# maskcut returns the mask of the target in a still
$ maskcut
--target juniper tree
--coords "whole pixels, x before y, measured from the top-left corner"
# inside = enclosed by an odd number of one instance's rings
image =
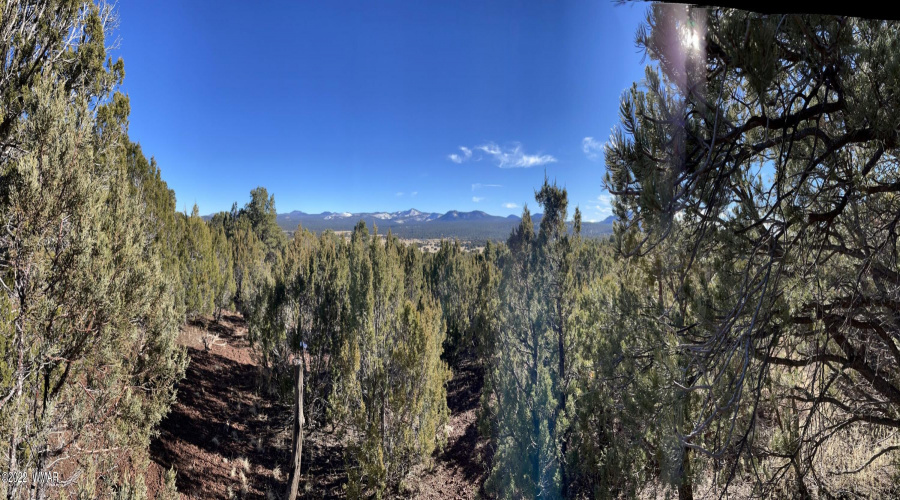
[[[223,309],[231,307],[236,291],[236,286],[234,278],[234,269],[232,249],[223,228],[210,224],[209,229],[212,233],[212,247],[214,262],[214,276],[212,285],[213,293],[213,300],[216,321],[220,320]]]
[[[179,214],[179,223],[181,234],[179,249],[179,257],[184,291],[186,312],[190,316],[202,313],[213,313],[216,306],[216,282],[220,272],[214,251],[209,228],[200,217],[198,208],[195,204],[189,217]]]
[[[496,378],[499,374],[496,369],[498,357],[502,354],[496,349],[500,325],[499,313],[501,309],[499,289],[505,246],[494,244],[488,241],[482,253],[476,256],[477,281],[472,328],[475,335],[476,359],[483,376],[483,384],[477,412],[479,433],[489,439],[497,432],[495,416],[496,397],[494,393],[496,385]]]
[[[257,237],[263,244],[266,250],[266,261],[273,265],[286,243],[286,238],[284,233],[278,225],[276,219],[277,215],[274,195],[269,195],[267,189],[262,186],[251,190],[251,199],[240,212],[240,216],[247,217],[253,230]]]
[[[147,159],[139,144],[128,141],[126,148],[126,161],[132,186],[132,195],[139,198],[145,204],[146,238],[154,243],[155,250],[159,253],[163,272],[177,283],[181,283],[181,264],[178,253],[182,235],[177,212],[175,194],[162,179],[160,167],[153,158]],[[179,286],[173,290],[175,305],[183,316],[185,299],[183,287]]]
[[[328,395],[323,385],[330,374],[329,361],[341,331],[342,312],[346,307],[346,277],[339,269],[346,264],[346,256],[341,243],[330,234],[319,239],[311,232],[298,228],[284,252],[283,264],[276,272],[275,281],[266,294],[265,311],[254,324],[256,345],[263,353],[267,370],[282,386],[285,394],[290,393],[292,381],[288,363],[290,357],[297,357],[304,362],[303,369],[307,371],[305,387],[307,394],[305,400],[315,404],[317,410],[322,410],[322,406]],[[322,417],[322,411],[309,412],[312,417]],[[306,364],[308,359],[313,366]]]
[[[255,233],[249,220],[244,217],[240,217],[234,222],[233,236],[230,241],[232,246],[235,284],[236,288],[234,302],[239,311],[248,319],[252,319],[254,311],[260,312],[264,302],[264,294],[273,281],[271,266],[266,264],[266,249]],[[251,328],[250,333],[253,337],[254,332]]]
[[[66,471],[85,486],[97,478],[82,472],[106,469],[132,453],[146,453],[152,427],[162,418],[173,398],[174,384],[184,370],[184,354],[174,343],[179,316],[172,298],[174,285],[163,272],[144,203],[134,195],[135,185],[129,171],[127,130],[128,98],[113,91],[124,75],[122,63],[105,59],[104,36],[111,11],[103,6],[73,2],[5,2],[0,20],[0,42],[4,57],[0,82],[3,116],[0,125],[0,251],[0,409],[0,460],[3,470]],[[46,484],[23,490],[18,484],[2,484],[8,498],[46,496]],[[107,486],[98,485],[100,495],[112,495]],[[123,472],[112,483],[128,481]]]
[[[327,402],[331,391],[333,373],[332,362],[334,354],[340,351],[341,340],[346,333],[346,319],[349,312],[349,271],[348,246],[345,240],[337,236],[332,232],[326,232],[318,237],[318,250],[316,261],[318,278],[312,292],[316,301],[316,311],[310,335],[302,339],[310,355],[310,370],[318,376],[310,380],[310,413],[313,417],[324,418],[327,412]]]
[[[570,480],[565,469],[570,423],[578,393],[577,374],[581,364],[576,331],[572,327],[573,313],[577,298],[572,272],[573,246],[578,237],[569,235],[566,228],[567,192],[545,179],[543,186],[534,195],[544,210],[538,234],[534,233],[530,213],[525,209],[520,223],[508,240],[509,253],[500,285],[502,307],[501,322],[495,346],[497,352],[491,386],[495,395],[496,451],[488,487],[498,494],[513,497],[555,498],[564,494]]]
[[[540,299],[534,277],[535,258],[533,248],[536,239],[527,205],[523,210],[522,221],[509,237],[510,258],[504,272],[500,290],[503,305],[502,322],[497,342],[497,351],[502,354],[497,357],[495,394],[497,399],[493,419],[497,423],[496,448],[493,467],[485,487],[498,494],[510,497],[528,497],[553,496],[559,494],[557,450],[548,425],[557,403],[553,396],[552,366],[550,341],[539,323]]]
[[[455,360],[465,355],[472,355],[474,346],[473,318],[474,312],[474,298],[476,294],[476,283],[472,256],[463,251],[458,240],[453,242],[442,240],[438,251],[429,260],[429,282],[431,290],[440,303],[447,330],[446,352],[448,356]]]
[[[636,496],[650,484],[679,490],[679,496],[690,496],[693,491],[691,462],[675,431],[690,413],[689,394],[679,389],[685,358],[677,353],[675,332],[694,321],[693,311],[683,302],[676,307],[678,313],[666,317],[676,297],[675,286],[679,284],[666,269],[675,262],[665,263],[655,255],[625,259],[615,258],[614,247],[606,243],[583,243],[574,262],[577,268],[594,268],[579,288],[572,327],[576,331],[583,364],[576,377],[579,396],[573,415],[569,462],[573,468],[570,494],[602,498]]]
[[[349,306],[336,361],[336,378],[332,398],[332,415],[351,439],[348,449],[351,494],[358,495],[368,492],[380,497],[390,488],[396,487],[413,465],[429,459],[431,453],[440,442],[442,429],[447,420],[446,388],[449,372],[440,357],[444,338],[440,310],[428,294],[420,294],[418,303],[411,302],[405,290],[404,266],[399,256],[410,249],[401,249],[399,241],[389,233],[383,243],[377,237],[370,237],[364,223],[360,221],[352,234],[349,251]]]

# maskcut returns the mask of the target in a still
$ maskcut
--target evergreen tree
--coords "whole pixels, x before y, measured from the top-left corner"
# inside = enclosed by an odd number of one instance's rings
[[[217,279],[220,274],[213,249],[213,244],[208,226],[200,217],[198,208],[195,203],[190,217],[179,216],[182,236],[179,249],[182,271],[182,277],[185,296],[185,305],[186,311],[190,317],[202,313],[212,313],[215,309],[216,290],[215,286]]]
[[[213,290],[213,301],[215,309],[215,318],[217,322],[221,317],[222,310],[232,306],[236,289],[234,277],[234,268],[232,250],[223,228],[210,223],[209,227],[212,234],[212,248],[214,261]]]
[[[182,264],[178,252],[181,241],[181,227],[176,208],[175,194],[162,179],[160,169],[154,158],[147,160],[139,144],[128,141],[126,148],[126,161],[132,186],[132,195],[138,197],[146,206],[146,238],[154,243],[155,249],[159,255],[164,274],[170,277],[177,283],[181,283]],[[185,299],[183,286],[178,286],[173,290],[174,300],[180,315],[184,315]]]
[[[264,302],[266,287],[272,285],[272,268],[265,263],[266,250],[254,231],[248,219],[244,217],[239,217],[234,224],[233,236],[231,240],[234,266],[235,293],[234,302],[238,309],[246,319],[252,319],[254,311],[259,311]],[[252,336],[254,331],[250,331]]]
[[[277,224],[276,217],[277,216],[274,195],[269,195],[267,189],[262,186],[251,190],[251,200],[240,212],[240,216],[247,217],[253,231],[266,249],[266,261],[273,265],[286,243],[285,234]]]
[[[768,480],[758,483],[759,494],[811,495],[811,484],[826,492],[831,470],[815,458],[827,443],[839,442],[848,426],[867,425],[886,431],[900,424],[900,352],[896,317],[898,253],[896,243],[897,196],[898,94],[892,90],[898,77],[896,26],[892,23],[831,16],[768,16],[725,9],[703,9],[655,5],[637,39],[656,64],[646,70],[646,86],[633,88],[621,101],[621,130],[615,132],[606,151],[608,191],[616,195],[617,242],[624,254],[655,256],[660,283],[675,282],[658,323],[681,356],[677,385],[691,397],[680,398],[686,409],[674,432],[682,447],[729,459],[727,478],[736,477],[744,464],[762,465]],[[779,412],[788,400],[807,413],[797,441],[767,440],[759,430],[761,410]],[[791,483],[790,494],[779,489],[784,483]]]
[[[455,360],[474,353],[475,336],[473,331],[474,301],[476,294],[476,286],[473,257],[463,250],[458,240],[453,242],[442,240],[438,251],[429,260],[429,285],[433,294],[439,300],[447,330],[446,353],[448,357]]]
[[[491,373],[487,383],[488,394],[482,406],[489,414],[482,424],[491,427],[496,440],[494,463],[487,487],[496,494],[512,497],[554,498],[566,495],[572,478],[568,472],[567,460],[571,421],[575,412],[583,363],[578,330],[573,325],[579,293],[573,273],[575,257],[581,247],[580,236],[567,234],[567,192],[546,180],[535,196],[545,212],[536,235],[526,206],[520,225],[508,239],[509,256],[504,262],[500,284],[501,320],[493,348],[496,353],[490,360]],[[492,328],[483,319],[481,323],[488,331]],[[489,270],[483,279],[490,280]]]
[[[123,77],[123,63],[107,60],[104,47],[107,7],[75,2],[55,2],[46,6],[3,4],[0,31],[21,33],[5,47],[0,84],[0,223],[5,228],[0,238],[0,447],[0,466],[6,471],[44,472],[64,468],[71,478],[86,471],[106,470],[130,454],[145,455],[152,427],[163,417],[174,395],[174,383],[184,371],[184,353],[174,343],[180,317],[172,293],[176,286],[164,272],[148,207],[134,193],[139,188],[129,164],[133,151],[127,137],[128,98],[113,90]],[[0,487],[8,498],[47,496],[45,483],[27,487],[4,482]],[[92,484],[97,476],[85,473],[78,486],[96,491],[98,496],[112,496],[108,484]],[[113,476],[112,484],[130,482],[123,474]],[[43,8],[53,9],[55,16],[38,17]]]
[[[357,496],[369,491],[381,497],[388,488],[396,487],[414,464],[427,459],[441,440],[441,431],[448,418],[445,386],[450,374],[440,357],[444,336],[439,308],[423,293],[415,304],[410,301],[405,290],[404,266],[399,256],[406,251],[390,233],[383,242],[376,236],[371,238],[362,220],[352,233],[349,256],[349,308],[338,354],[335,385],[332,395],[333,416],[351,439],[349,448],[351,495]]]

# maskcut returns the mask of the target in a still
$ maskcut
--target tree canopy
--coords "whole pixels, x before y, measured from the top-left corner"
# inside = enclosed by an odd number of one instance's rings
[[[636,86],[621,99],[621,125],[606,148],[607,186],[615,196],[619,248],[626,254],[660,254],[667,262],[664,271],[675,279],[673,299],[659,317],[660,325],[673,331],[686,362],[677,383],[695,399],[695,410],[677,429],[680,442],[719,460],[737,453],[781,459],[775,478],[791,473],[801,494],[808,494],[806,480],[822,474],[816,451],[851,427],[869,424],[895,430],[900,422],[900,323],[897,316],[897,225],[900,215],[897,155],[900,96],[895,89],[900,79],[896,26],[891,22],[816,15],[764,15],[732,10],[653,5],[637,41],[655,63],[647,68],[645,89]],[[787,445],[776,450],[757,435],[764,400],[774,394],[802,421]],[[680,306],[695,312],[690,323],[678,319]],[[723,421],[728,432],[708,432]]]

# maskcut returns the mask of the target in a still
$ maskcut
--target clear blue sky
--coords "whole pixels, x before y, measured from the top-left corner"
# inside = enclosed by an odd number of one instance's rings
[[[197,203],[204,214],[230,208],[233,201],[244,205],[251,189],[261,184],[274,194],[278,211],[395,211],[414,207],[422,211],[481,210],[498,215],[519,214],[525,202],[535,212],[534,189],[540,186],[545,171],[568,189],[571,206],[580,205],[588,221],[609,215],[602,185],[604,166],[601,149],[585,148],[585,137],[594,137],[596,148],[606,142],[617,119],[620,94],[643,76],[642,54],[634,47],[634,34],[645,13],[646,5],[617,6],[602,0],[551,2],[528,1],[378,2],[312,1],[308,2],[130,1],[119,3],[118,54],[125,60],[126,77],[123,89],[131,98],[130,136],[160,163],[163,177],[176,192],[179,210]]]

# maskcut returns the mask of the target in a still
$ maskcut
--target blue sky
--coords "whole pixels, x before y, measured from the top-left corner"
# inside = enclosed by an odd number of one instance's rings
[[[415,208],[425,211],[480,210],[499,215],[519,214],[525,202],[535,212],[534,192],[546,173],[568,189],[570,205],[580,205],[588,221],[608,216],[608,199],[601,187],[604,170],[602,147],[618,120],[619,96],[643,75],[642,54],[634,47],[634,35],[647,7],[596,0],[554,2],[486,1],[422,2],[203,2],[131,0],[119,3],[118,54],[125,60],[126,77],[123,89],[131,98],[130,134],[148,156],[155,156],[170,187],[176,191],[179,210],[197,203],[204,214],[230,208],[233,201],[244,205],[251,189],[261,184],[275,195],[278,211],[391,211]]]

